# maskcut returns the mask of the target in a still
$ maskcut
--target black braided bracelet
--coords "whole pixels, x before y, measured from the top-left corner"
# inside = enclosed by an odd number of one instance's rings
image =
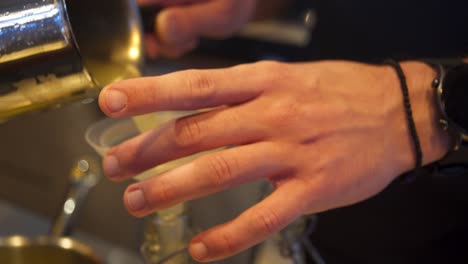
[[[408,88],[405,75],[400,65],[400,63],[392,59],[388,59],[385,63],[393,67],[397,73],[403,95],[403,101],[410,133],[411,137],[412,137],[415,150],[416,158],[415,165],[414,174],[406,174],[405,180],[413,180],[407,177],[413,177],[418,175],[422,168],[422,164],[423,156],[422,150],[419,138],[413,116]]]

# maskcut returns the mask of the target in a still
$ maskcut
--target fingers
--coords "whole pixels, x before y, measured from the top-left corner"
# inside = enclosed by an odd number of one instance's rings
[[[226,69],[204,70],[190,70],[172,73],[158,77],[151,77],[128,80],[112,84],[103,90],[99,98],[99,103],[102,110],[108,115],[114,117],[125,117],[163,110],[189,110],[212,107],[230,104],[237,104],[245,102],[254,98],[261,93],[261,87],[258,76],[250,75],[255,66],[248,66],[244,65]]]
[[[245,127],[238,126],[238,121],[242,120],[249,123],[248,118],[237,106],[229,109],[221,109],[213,110],[209,112],[179,119],[162,126],[158,129],[142,135],[123,143],[117,147],[110,150],[104,159],[103,164],[106,175],[113,180],[118,181],[134,176],[139,173],[163,163],[203,151],[231,145],[237,145],[244,144],[261,140],[264,136],[262,133],[263,129],[252,122],[251,126]]]
[[[191,1],[196,2],[189,5],[174,5],[165,9],[158,15],[157,24],[158,39],[165,45],[175,45],[186,42],[190,42],[202,36],[219,38],[228,36],[237,30],[246,22],[253,12],[254,6],[253,1],[236,1],[219,0],[215,1]]]
[[[189,41],[176,45],[162,45],[160,46],[161,54],[168,58],[174,59],[179,58],[183,55],[196,48],[199,44],[199,43],[198,39],[193,39],[191,40],[187,40]]]
[[[225,150],[220,152],[209,154],[197,159],[192,162],[163,174],[135,184],[129,187],[124,196],[124,202],[126,207],[130,213],[136,216],[145,216],[157,210],[163,209],[184,201],[190,200],[211,194],[250,181],[262,178],[274,176],[275,174],[282,173],[287,169],[286,163],[281,161],[282,154],[283,150],[273,143],[265,142]]]
[[[236,254],[265,240],[271,235],[277,232],[302,215],[305,202],[304,196],[299,193],[296,184],[284,184],[264,200],[248,210],[232,221],[216,227],[200,234],[193,239],[190,245],[190,253],[195,260],[202,262],[214,261],[226,258]]]
[[[145,44],[145,52],[147,57],[151,59],[156,59],[159,55],[161,53],[159,47],[159,45],[157,41],[152,35],[146,34],[144,38]]]
[[[194,49],[198,46],[198,40],[194,40],[190,42],[186,42],[179,45],[171,45],[169,46],[161,45],[156,38],[152,35],[147,34],[145,37],[145,48],[146,56],[151,59],[156,59],[161,56],[164,56],[168,58],[178,58],[190,51]]]
[[[184,41],[173,41],[167,42],[168,33],[177,36],[181,35],[176,31],[180,30],[177,25],[173,25],[172,18],[168,17],[167,14],[172,17],[171,12],[160,11],[157,13],[152,14],[149,12],[145,12],[141,15],[145,16],[145,20],[150,19],[148,16],[153,16],[152,23],[154,23],[155,32],[145,36],[145,47],[146,55],[151,59],[155,59],[158,57],[162,56],[170,58],[177,58],[194,49],[199,45],[198,37],[193,37],[188,39],[184,39]],[[157,6],[166,8],[172,6],[185,6],[188,4],[197,4],[206,0],[175,0],[171,1],[159,0],[140,0],[139,3],[142,6]],[[156,37],[160,34],[159,38]]]
[[[138,3],[143,6],[152,5],[157,5],[165,7],[157,16],[155,19],[156,36],[160,51],[157,55],[164,55],[171,58],[179,57],[185,53],[195,48],[198,44],[199,38],[203,36],[206,37],[221,38],[229,36],[242,27],[252,15],[255,7],[255,1],[251,0],[238,1],[230,0],[139,0]],[[155,55],[150,47],[149,55]]]

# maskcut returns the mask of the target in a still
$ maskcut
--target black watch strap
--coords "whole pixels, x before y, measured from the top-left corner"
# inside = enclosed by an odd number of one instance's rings
[[[439,108],[441,117],[440,122],[444,129],[447,130],[451,137],[453,142],[454,149],[458,149],[459,146],[468,140],[468,115],[465,114],[468,112],[468,64],[462,63],[452,64],[437,64],[436,68],[438,72],[438,76],[434,82],[433,85],[436,94],[437,106]]]

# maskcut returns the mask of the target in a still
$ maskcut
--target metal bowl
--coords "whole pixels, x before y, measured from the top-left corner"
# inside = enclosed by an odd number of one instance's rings
[[[12,236],[1,240],[0,241],[0,263],[9,264],[64,264],[97,264],[102,263],[98,257],[93,252],[90,248],[70,238],[64,238],[52,239],[48,237],[42,237],[35,239],[31,239],[21,236]]]

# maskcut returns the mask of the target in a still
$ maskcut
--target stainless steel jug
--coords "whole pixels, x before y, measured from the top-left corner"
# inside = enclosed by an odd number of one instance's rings
[[[139,76],[143,58],[142,49],[142,25],[138,8],[134,0],[0,0],[0,122],[22,113],[40,110],[57,106],[66,102],[95,97],[99,88],[117,80]]]

